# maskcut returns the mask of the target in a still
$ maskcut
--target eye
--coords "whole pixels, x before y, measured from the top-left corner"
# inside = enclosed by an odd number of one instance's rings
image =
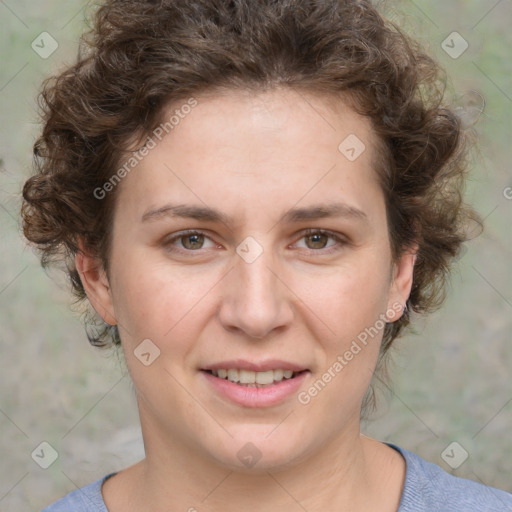
[[[165,240],[165,246],[171,250],[181,250],[187,252],[193,252],[202,249],[215,247],[215,245],[211,239],[203,233],[199,231],[189,230],[191,231],[180,232]],[[211,247],[204,247],[205,241],[211,241]]]
[[[187,230],[175,234],[165,239],[164,246],[170,251],[186,253],[197,252],[203,249],[210,249],[218,247],[205,233],[195,230]],[[310,229],[305,231],[300,239],[305,241],[305,247],[298,246],[299,249],[306,249],[316,253],[328,254],[341,249],[347,242],[344,238],[337,234],[329,231],[318,229]],[[334,242],[329,244],[329,239]]]
[[[347,243],[342,237],[332,232],[318,229],[310,229],[305,232],[300,240],[306,240],[306,248],[318,252],[324,249],[330,249],[322,252],[329,253],[341,249],[341,247]],[[329,239],[335,240],[333,244],[327,245]]]

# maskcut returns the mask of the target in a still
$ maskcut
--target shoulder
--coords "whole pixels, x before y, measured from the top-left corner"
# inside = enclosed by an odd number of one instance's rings
[[[104,481],[116,473],[112,473],[86,486],[71,492],[51,505],[50,505],[40,512],[108,512],[102,497],[101,488]]]
[[[410,451],[400,448],[395,445],[386,443],[401,453],[406,461],[406,476],[400,504],[399,512],[430,512],[434,511],[445,512],[512,512],[512,495],[504,491],[478,483],[474,481],[454,476],[448,473],[440,467],[423,459]]]

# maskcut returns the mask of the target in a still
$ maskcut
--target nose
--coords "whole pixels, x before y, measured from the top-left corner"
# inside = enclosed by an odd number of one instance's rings
[[[241,333],[250,338],[261,339],[271,336],[273,331],[283,331],[293,321],[293,311],[290,299],[293,294],[284,283],[284,276],[280,275],[279,268],[269,252],[264,251],[255,261],[249,262],[235,254],[234,269],[223,279],[222,302],[219,312],[219,319],[224,328],[230,332]]]

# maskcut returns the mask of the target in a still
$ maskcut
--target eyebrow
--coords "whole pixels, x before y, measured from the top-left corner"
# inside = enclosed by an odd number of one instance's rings
[[[281,218],[279,222],[291,223],[307,220],[314,220],[326,218],[348,218],[368,222],[368,217],[362,210],[344,203],[332,203],[330,204],[318,204],[300,208],[293,208],[287,211]],[[187,218],[201,221],[218,222],[228,225],[233,224],[233,218],[218,210],[207,206],[181,205],[168,204],[158,208],[149,210],[144,213],[141,219],[142,222],[156,221],[166,217]]]

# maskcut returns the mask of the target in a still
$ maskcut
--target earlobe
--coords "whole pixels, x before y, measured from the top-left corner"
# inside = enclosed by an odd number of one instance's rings
[[[90,254],[85,248],[81,240],[79,243],[79,250],[75,257],[75,265],[80,277],[83,287],[92,306],[105,322],[111,325],[116,325],[117,321],[114,312],[113,304],[110,285],[105,271],[99,258]]]

